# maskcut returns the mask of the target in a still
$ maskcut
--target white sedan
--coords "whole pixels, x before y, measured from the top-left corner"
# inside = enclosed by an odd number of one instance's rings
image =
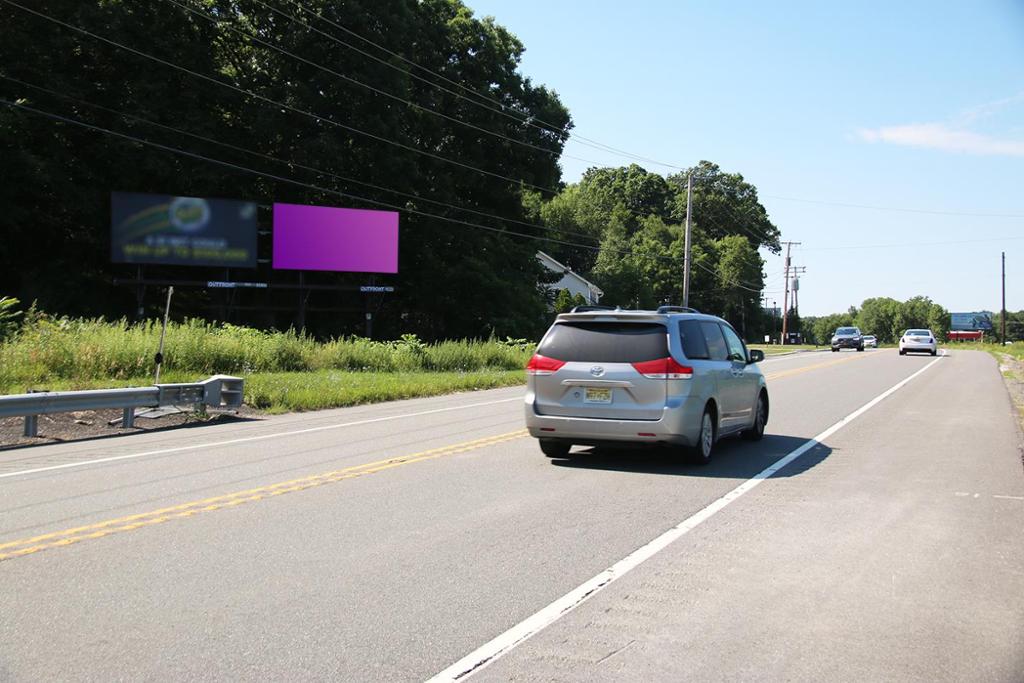
[[[899,343],[899,354],[904,355],[910,352],[916,352],[929,353],[933,356],[937,355],[937,341],[934,334],[930,330],[922,329],[908,329],[902,336]]]
[[[873,335],[864,335],[863,338],[864,346],[866,347],[877,348],[877,338]]]

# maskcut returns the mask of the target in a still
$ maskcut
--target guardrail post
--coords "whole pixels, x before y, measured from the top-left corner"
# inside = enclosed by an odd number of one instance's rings
[[[24,422],[24,437],[37,437],[38,415],[26,415]]]
[[[122,426],[126,428],[134,428],[135,412],[135,407],[127,407],[123,409],[123,413]]]

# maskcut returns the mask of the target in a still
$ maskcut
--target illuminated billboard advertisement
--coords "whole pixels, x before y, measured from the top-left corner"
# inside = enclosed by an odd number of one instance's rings
[[[273,208],[273,269],[283,269],[344,272],[398,273],[398,212],[274,203]]]
[[[254,202],[138,193],[113,192],[111,206],[111,260],[120,263],[255,268],[257,255],[257,206]]]
[[[993,324],[991,319],[991,315],[987,312],[970,312],[966,313],[952,313],[950,331],[989,331],[993,330]]]

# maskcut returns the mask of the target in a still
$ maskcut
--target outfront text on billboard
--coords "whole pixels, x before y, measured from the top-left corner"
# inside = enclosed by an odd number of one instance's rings
[[[111,260],[120,263],[255,268],[257,245],[257,208],[255,202],[139,193],[113,192],[111,206]]]

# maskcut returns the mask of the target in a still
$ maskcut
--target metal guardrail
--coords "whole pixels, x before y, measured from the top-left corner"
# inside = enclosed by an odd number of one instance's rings
[[[204,381],[195,383],[159,384],[149,387],[57,392],[39,392],[0,396],[0,417],[14,417],[23,416],[25,420],[24,435],[30,437],[37,436],[38,415],[87,410],[123,409],[123,427],[133,427],[136,408],[151,408],[175,405],[202,405],[215,408],[236,408],[242,405],[244,389],[244,379],[225,375],[216,375]]]

